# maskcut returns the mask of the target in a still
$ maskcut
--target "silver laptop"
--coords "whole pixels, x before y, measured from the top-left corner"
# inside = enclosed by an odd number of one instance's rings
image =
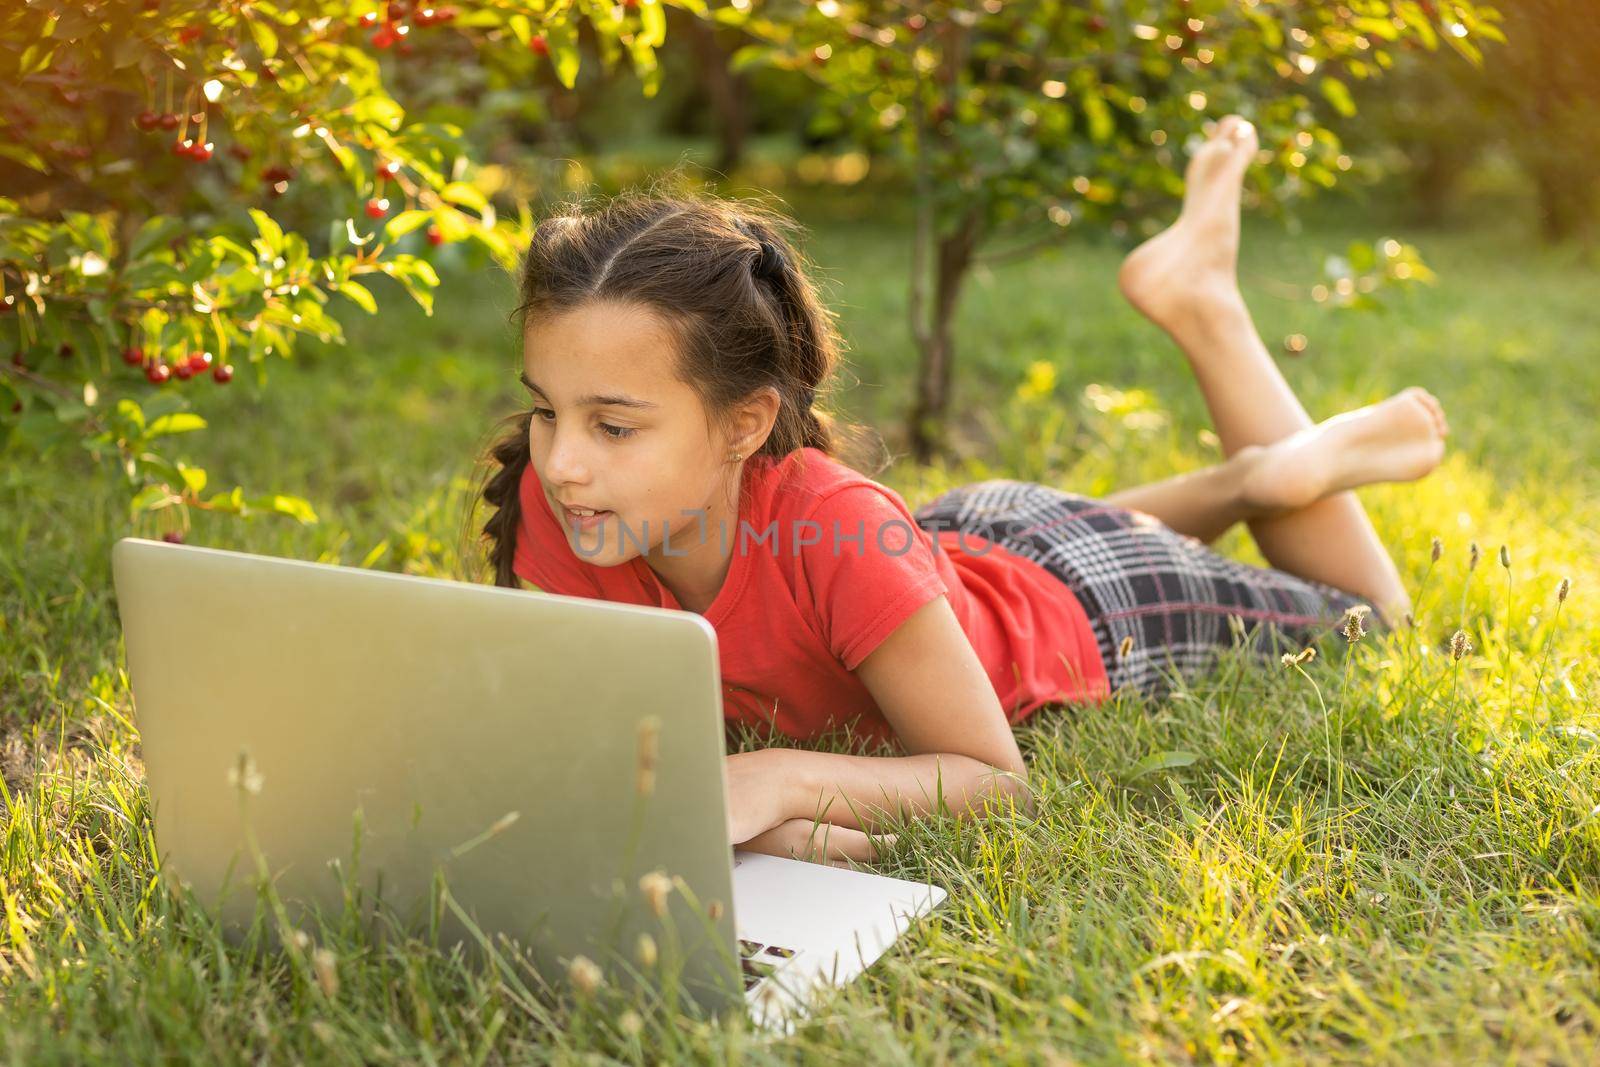
[[[555,985],[579,953],[599,965],[602,979],[665,997],[684,996],[715,1014],[742,1003],[758,1023],[787,1031],[826,991],[857,976],[947,894],[931,885],[731,849],[726,837],[721,690],[715,630],[698,614],[125,537],[112,549],[115,586],[163,871],[188,886],[236,939],[252,924],[265,874],[297,923],[336,922],[351,911],[381,937],[398,923],[481,960],[519,950]]]

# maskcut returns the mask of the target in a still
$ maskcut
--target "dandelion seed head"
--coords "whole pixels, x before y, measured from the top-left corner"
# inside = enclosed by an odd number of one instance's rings
[[[637,1036],[642,1029],[642,1018],[634,1011],[628,1008],[618,1018],[618,1027],[624,1035],[631,1037]]]
[[[672,880],[659,870],[650,872],[641,877],[639,886],[647,901],[651,910],[658,918],[666,915],[668,899],[673,886]]]
[[[1284,666],[1291,667],[1314,660],[1316,653],[1315,647],[1307,647],[1296,653],[1285,653],[1281,658]]]
[[[247,752],[241,752],[236,762],[229,769],[227,778],[230,786],[249,794],[255,795],[260,793],[264,779],[253,759]]]
[[[587,996],[594,994],[603,982],[603,974],[599,966],[587,957],[580,954],[574,957],[568,967],[569,981],[580,994]]]
[[[1342,631],[1348,643],[1353,644],[1360,640],[1367,632],[1364,625],[1365,616],[1372,610],[1369,605],[1353,605],[1345,613]]]
[[[337,995],[339,988],[339,979],[337,969],[337,960],[333,952],[325,948],[319,948],[313,953],[312,962],[317,983],[326,997],[331,999]]]

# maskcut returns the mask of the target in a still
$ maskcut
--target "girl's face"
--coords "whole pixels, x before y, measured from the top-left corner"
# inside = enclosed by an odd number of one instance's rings
[[[664,323],[648,309],[636,304],[593,303],[554,316],[531,316],[524,336],[523,379],[534,409],[529,434],[532,465],[552,508],[579,557],[597,566],[615,566],[641,554],[651,561],[668,558],[667,571],[718,552],[717,521],[727,522],[730,534],[737,534],[735,499],[738,466],[727,459],[734,450],[747,456],[763,441],[776,413],[776,396],[737,417],[732,441],[710,425],[698,394],[674,375],[675,343]],[[566,506],[606,512],[596,520],[582,520]],[[671,553],[663,554],[663,543],[671,530]]]

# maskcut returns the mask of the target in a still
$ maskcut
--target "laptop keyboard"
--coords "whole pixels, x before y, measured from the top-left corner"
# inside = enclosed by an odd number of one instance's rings
[[[748,990],[783,966],[784,962],[796,955],[795,949],[774,945],[765,945],[759,942],[738,938],[738,945],[744,989]]]

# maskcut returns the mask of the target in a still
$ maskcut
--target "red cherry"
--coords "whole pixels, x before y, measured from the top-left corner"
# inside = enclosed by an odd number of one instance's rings
[[[258,72],[260,77],[265,80],[271,82],[276,82],[278,77],[275,71],[270,67],[263,65]]]
[[[204,27],[200,25],[194,25],[182,28],[178,34],[178,39],[181,44],[185,45],[189,45],[193,43],[201,36],[204,31]]]
[[[415,25],[422,27],[431,26],[436,20],[436,11],[431,7],[426,7],[417,10],[414,16],[413,21]]]
[[[435,24],[440,24],[447,23],[454,20],[458,13],[457,8],[447,5],[436,9],[434,17]]]
[[[183,158],[190,158],[194,143],[193,139],[185,138],[174,141],[171,151],[173,155]]]
[[[530,39],[529,46],[530,50],[542,57],[547,57],[549,54],[549,46],[545,34],[536,34]]]
[[[392,160],[387,160],[380,164],[376,169],[380,178],[387,178],[391,179],[397,176],[401,168],[399,162]]]
[[[278,164],[262,169],[261,176],[263,180],[272,184],[289,181],[294,174],[290,168]]]
[[[444,243],[444,237],[442,233],[436,225],[430,225],[425,232],[426,238],[430,245],[437,247]]]
[[[189,355],[186,364],[191,372],[196,374],[201,373],[210,367],[213,361],[212,353],[207,352],[194,352]]]
[[[220,384],[227,384],[233,377],[234,369],[231,364],[214,366],[212,373],[214,380]]]
[[[131,366],[141,365],[144,361],[144,351],[139,347],[126,347],[122,349],[121,355],[124,362]]]
[[[389,204],[387,198],[369,198],[365,204],[365,214],[370,218],[377,219],[381,218],[387,213]]]
[[[173,366],[172,373],[181,380],[187,380],[193,376],[195,372],[186,361],[180,361]]]
[[[170,379],[172,372],[170,366],[163,362],[158,361],[147,366],[146,371],[147,380],[153,384],[163,384]]]
[[[142,131],[148,132],[153,130],[160,124],[160,116],[156,113],[147,110],[140,113],[135,119],[136,126]]]
[[[390,26],[385,26],[372,33],[370,42],[377,50],[387,50],[396,42],[396,35]]]
[[[186,542],[182,531],[173,530],[163,533],[162,541],[175,544],[182,544]]]
[[[632,10],[636,10],[639,6],[639,0],[622,0],[622,5],[625,9]]]
[[[229,155],[242,162],[247,161],[251,158],[252,154],[251,150],[245,146],[236,144],[231,146],[228,151]]]
[[[210,142],[200,143],[196,142],[189,150],[189,157],[199,162],[204,162],[208,161],[212,158],[214,150],[214,143]]]
[[[163,130],[168,131],[175,130],[179,125],[179,116],[174,113],[169,112],[160,114],[157,121],[158,126]]]
[[[379,21],[379,17],[376,11],[363,13],[359,20],[359,24],[364,28],[371,28],[376,26]]]

